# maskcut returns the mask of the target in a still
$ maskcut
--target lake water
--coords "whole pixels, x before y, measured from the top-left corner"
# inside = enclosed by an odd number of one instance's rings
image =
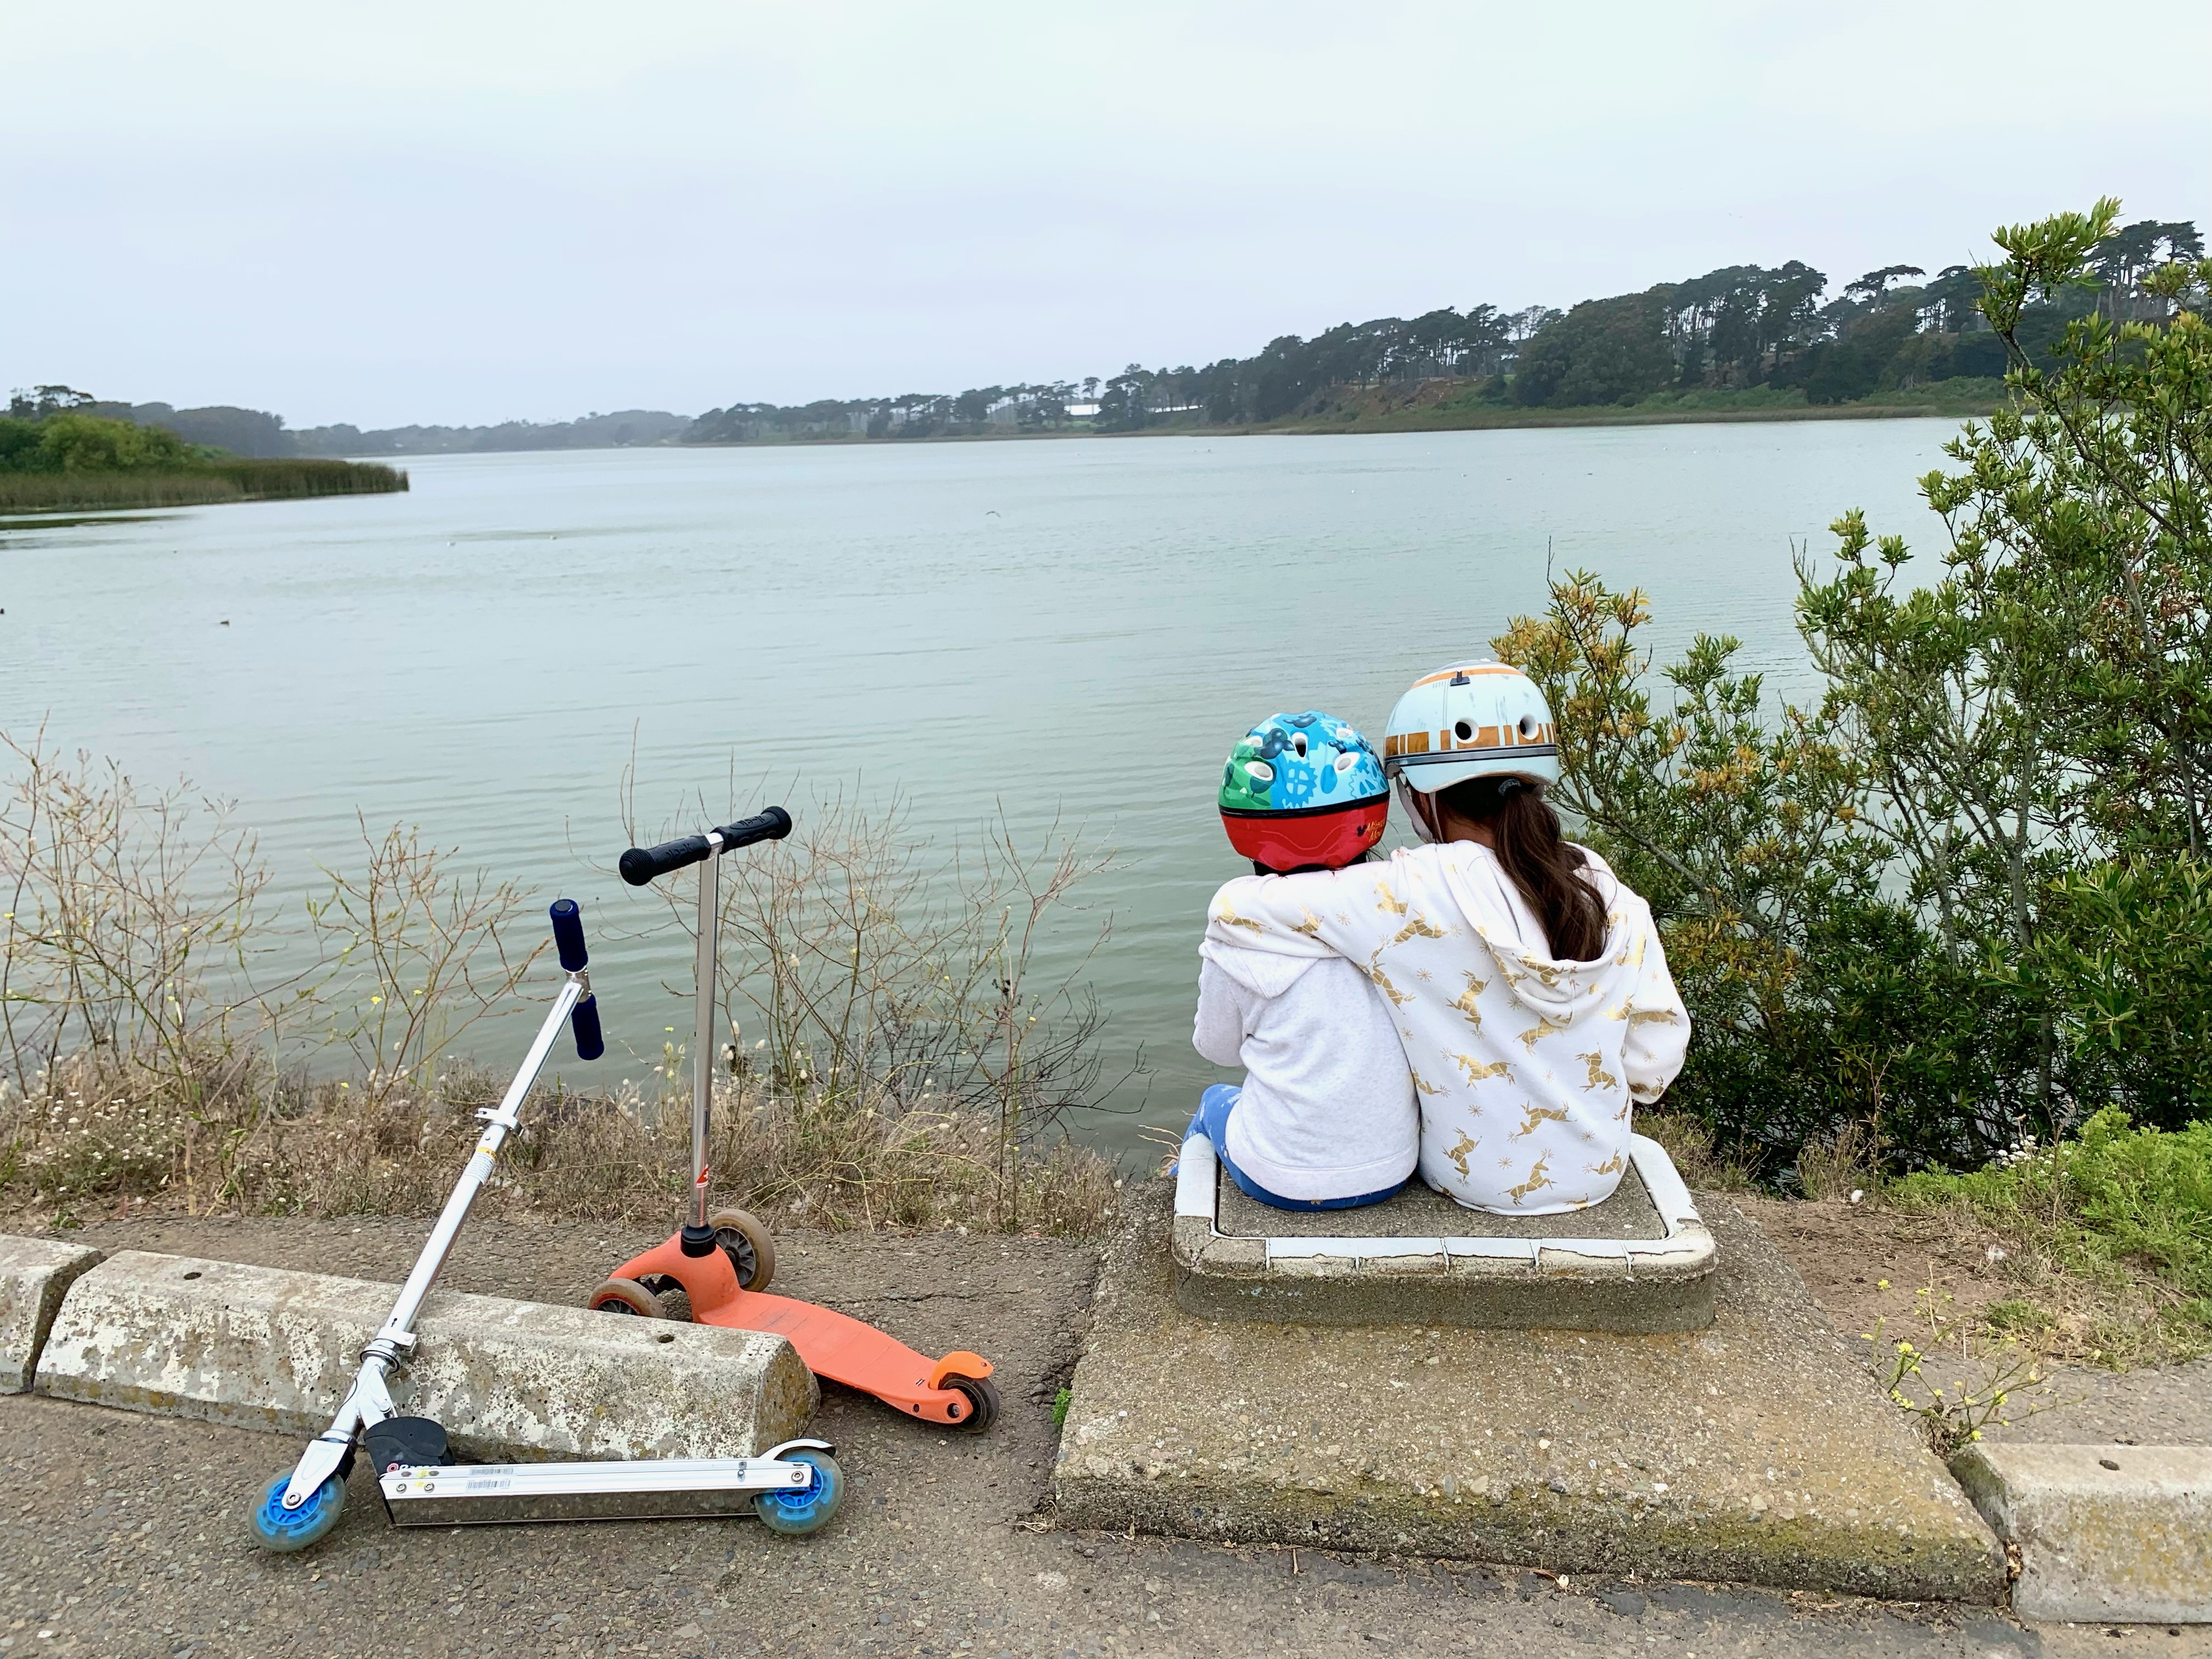
[[[1001,804],[1032,833],[1055,814],[1120,857],[1087,896],[1115,925],[1091,975],[1119,1053],[1143,1045],[1152,1069],[1084,1131],[1115,1149],[1133,1146],[1137,1124],[1178,1122],[1196,1088],[1220,1075],[1188,1048],[1196,937],[1212,887],[1239,871],[1212,806],[1222,757],[1235,737],[1276,708],[1322,706],[1376,732],[1400,689],[1437,663],[1480,653],[1510,616],[1541,605],[1547,559],[1650,590],[1662,654],[1702,629],[1742,637],[1745,664],[1798,680],[1791,544],[1827,547],[1826,523],[1850,506],[1930,549],[1942,530],[1917,493],[1953,422],[1846,421],[1335,437],[1183,438],[414,458],[409,495],[237,506],[0,532],[0,727],[113,757],[146,781],[178,776],[239,801],[286,894],[299,895],[323,864],[357,863],[356,809],[374,826],[404,819],[503,875],[582,901],[588,919],[638,924],[650,910],[611,872],[622,838],[619,786],[635,745],[638,817],[656,827],[702,793],[711,806],[902,794],[909,828],[949,846]],[[653,1056],[678,1015],[660,982],[689,981],[681,945],[639,938],[603,947],[593,962],[612,1051]]]

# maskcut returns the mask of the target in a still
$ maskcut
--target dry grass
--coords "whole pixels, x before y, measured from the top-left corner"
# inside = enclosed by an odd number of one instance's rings
[[[477,1024],[545,994],[552,981],[537,895],[466,866],[409,826],[362,830],[361,849],[295,923],[272,905],[253,836],[187,787],[143,790],[121,767],[0,736],[19,767],[0,794],[0,1204],[45,1225],[146,1206],[191,1213],[416,1214],[440,1206],[474,1144],[474,1109],[498,1099],[506,1083],[460,1057]],[[722,930],[738,969],[726,1003],[710,1158],[720,1198],[826,1227],[952,1227],[1074,1235],[1095,1231],[1115,1206],[1116,1170],[1067,1141],[1064,1117],[1099,1092],[1102,1016],[1074,968],[1040,976],[1036,953],[1073,888],[1104,860],[1054,834],[1020,845],[1001,821],[947,860],[897,831],[895,817],[834,800],[801,810],[801,831],[732,866]],[[486,1205],[550,1217],[672,1223],[689,1169],[689,1049],[672,1041],[641,1090],[533,1097]],[[689,963],[684,896],[658,889],[672,904],[642,931]]]
[[[414,1215],[435,1211],[455,1182],[476,1139],[474,1109],[498,1099],[501,1080],[468,1067],[447,1071],[428,1095],[289,1078],[244,1078],[204,1090],[192,1109],[100,1064],[66,1064],[40,1097],[0,1097],[0,1198],[21,1224],[42,1229],[117,1213]],[[822,1228],[998,1229],[1077,1237],[1098,1232],[1118,1207],[1120,1173],[1104,1157],[1061,1139],[1023,1149],[1014,1169],[1020,1192],[1006,1203],[1001,1180],[1003,1146],[995,1123],[975,1113],[897,1109],[852,1095],[767,1096],[732,1080],[718,1089],[710,1153],[718,1199]],[[484,1212],[674,1225],[689,1168],[688,1100],[653,1100],[632,1090],[606,1095],[535,1091],[480,1206]]]
[[[1668,1112],[1647,1110],[1636,1113],[1632,1127],[1636,1132],[1658,1142],[1668,1155],[1686,1184],[1694,1189],[1734,1193],[1749,1192],[1753,1184],[1750,1169],[1720,1152],[1712,1130],[1697,1119]]]

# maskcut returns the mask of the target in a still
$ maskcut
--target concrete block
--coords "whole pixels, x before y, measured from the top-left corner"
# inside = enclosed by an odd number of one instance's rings
[[[1662,1148],[1642,1137],[1632,1138],[1630,1167],[1613,1197],[1574,1214],[1524,1218],[1467,1210],[1416,1182],[1387,1202],[1353,1210],[1290,1213],[1256,1203],[1224,1176],[1209,1141],[1193,1135],[1182,1148],[1170,1227],[1178,1302],[1188,1311],[1206,1316],[1346,1325],[1420,1322],[1491,1327],[1650,1332],[1704,1328],[1712,1319],[1713,1239]]]
[[[102,1259],[97,1249],[44,1239],[0,1235],[0,1394],[27,1391],[63,1295],[76,1279]]]
[[[2013,1590],[2013,1609],[2025,1618],[2087,1622],[2212,1623],[2212,1448],[2195,1446],[2082,1445],[1986,1442],[1968,1447],[1952,1462],[1954,1474],[1997,1534],[2018,1547],[2021,1573]]]
[[[463,1455],[489,1459],[743,1456],[800,1433],[819,1401],[815,1378],[781,1336],[604,1314],[499,1297],[433,1291],[416,1322],[417,1346],[392,1389],[400,1410],[439,1419]],[[323,1429],[349,1387],[362,1349],[389,1313],[397,1288],[385,1284],[136,1251],[116,1254],[76,1279],[56,1318],[35,1384],[40,1395],[306,1436]]]
[[[1711,1328],[1655,1334],[1454,1327],[1409,1304],[1402,1324],[1345,1327],[1194,1316],[1180,1301],[1166,1196],[1158,1182],[1128,1194],[1127,1229],[1108,1248],[1054,1477],[1063,1524],[1250,1542],[1468,1558],[1563,1571],[1731,1581],[1909,1599],[1997,1602],[2007,1583],[2002,1548],[1949,1474],[1887,1401],[1783,1256],[1723,1199],[1705,1200],[1720,1252]],[[1512,1287],[1534,1303],[1558,1293],[1524,1248]],[[1370,1310],[1405,1280],[1367,1279]],[[1274,1280],[1243,1286],[1262,1307]]]

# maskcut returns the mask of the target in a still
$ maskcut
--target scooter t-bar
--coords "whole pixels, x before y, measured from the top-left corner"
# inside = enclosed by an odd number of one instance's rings
[[[719,858],[738,848],[789,836],[793,825],[790,814],[781,806],[771,806],[758,814],[701,834],[678,838],[649,848],[630,848],[621,855],[617,867],[625,883],[641,887],[660,876],[695,863],[702,863],[697,895],[696,1002],[691,1127],[693,1149],[691,1194],[680,1237],[683,1254],[702,1258],[718,1248],[714,1228],[709,1225],[709,1174],[707,1161],[712,1092],[715,1022],[719,1010]]]

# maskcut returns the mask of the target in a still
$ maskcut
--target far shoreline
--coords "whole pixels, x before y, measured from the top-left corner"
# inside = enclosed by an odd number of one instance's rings
[[[1996,406],[1985,404],[1949,408],[1904,404],[1853,404],[1785,406],[1747,410],[1542,409],[1466,411],[1442,418],[1394,419],[1387,415],[1370,420],[1200,425],[1164,423],[1129,431],[1103,432],[1088,429],[1019,432],[942,434],[918,439],[872,439],[861,435],[746,439],[621,447],[684,449],[898,446],[951,443],[1216,436],[1391,435],[1440,432],[1667,425],[1724,424],[1849,420],[1927,419],[1956,422],[1987,418]],[[550,450],[472,453],[551,453]]]

